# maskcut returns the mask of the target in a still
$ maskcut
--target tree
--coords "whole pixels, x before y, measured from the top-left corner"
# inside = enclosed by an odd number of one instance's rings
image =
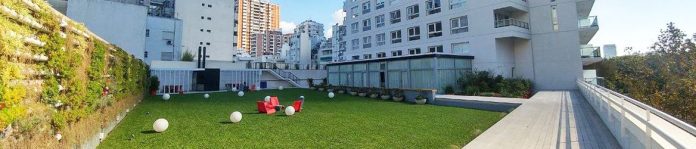
[[[192,62],[194,58],[193,54],[192,53],[191,54],[188,50],[184,52],[182,56],[181,61],[185,61]]]

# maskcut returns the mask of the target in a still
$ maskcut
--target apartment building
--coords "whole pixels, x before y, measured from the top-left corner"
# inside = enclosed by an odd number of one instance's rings
[[[194,58],[199,64],[198,68],[204,68],[203,63],[208,60],[223,61],[233,61],[236,54],[237,36],[235,36],[236,28],[235,18],[236,14],[235,10],[237,2],[236,0],[211,0],[199,1],[179,0],[175,2],[175,17],[183,21],[182,50],[188,51],[194,54]]]
[[[533,80],[536,89],[576,89],[575,80],[581,78],[582,68],[580,53],[581,45],[586,45],[598,30],[597,18],[588,16],[595,0],[406,0],[345,0],[344,7],[347,13],[345,23],[347,31],[345,38],[349,46],[342,56],[333,59],[344,59],[348,61],[329,64],[329,80],[332,84],[343,85],[400,88],[431,88],[443,90],[445,86],[453,84],[462,72],[473,71],[487,71],[510,78],[524,78]],[[426,80],[432,76],[438,76],[437,80]]]
[[[237,41],[238,45],[236,47],[243,49],[247,52],[251,53],[252,45],[252,36],[257,33],[263,33],[266,31],[273,31],[279,29],[280,25],[280,9],[279,5],[271,3],[269,0],[237,0],[237,7],[234,9],[237,13],[237,33],[238,37]]]
[[[333,37],[331,39],[333,44],[332,45],[332,62],[341,62],[346,61],[344,54],[346,51],[346,47],[347,43],[345,39],[346,33],[346,25],[336,24],[332,27],[332,33]]]
[[[291,63],[302,64],[317,64],[318,57],[317,55],[320,49],[322,41],[325,41],[323,24],[321,24],[311,20],[308,20],[301,23],[296,27],[292,36],[289,43],[290,49],[287,54],[287,62]]]
[[[252,34],[251,41],[251,46],[250,55],[254,56],[259,57],[266,55],[268,55],[276,57],[280,56],[283,43],[282,41],[283,35],[281,31],[279,30],[273,30],[271,31],[265,31],[258,33],[256,33]]]
[[[333,38],[328,38],[328,39],[322,42],[319,49],[317,56],[317,63],[320,64],[327,64],[333,62],[333,58],[332,60],[333,54]]]

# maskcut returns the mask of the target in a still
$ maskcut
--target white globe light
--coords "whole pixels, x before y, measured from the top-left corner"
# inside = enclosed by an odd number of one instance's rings
[[[266,96],[264,99],[264,101],[269,102],[270,102],[271,97],[270,96]]]
[[[305,99],[305,97],[303,96],[298,97],[301,99]]]
[[[59,142],[62,138],[62,135],[59,133],[55,135],[55,137]]]
[[[168,128],[169,124],[167,120],[165,119],[159,119],[155,121],[153,125],[153,129],[157,132],[163,132]]]
[[[162,97],[163,101],[164,99],[165,101],[170,99],[171,98],[170,94],[164,94]]]
[[[237,111],[233,112],[230,116],[230,121],[234,123],[239,123],[242,119],[242,114],[240,112]]]
[[[278,88],[279,90],[283,90],[285,88],[283,86],[279,86]]]
[[[238,91],[236,87],[233,87],[232,90],[234,92]]]
[[[335,96],[336,95],[332,92],[329,92],[328,95],[329,98],[334,98]]]
[[[285,108],[285,114],[289,116],[291,116],[295,114],[295,108],[293,106],[289,106]]]
[[[239,91],[237,95],[241,97],[244,96],[244,92],[243,91]]]
[[[210,97],[210,95],[208,94],[204,94],[204,98],[206,98],[206,99]]]

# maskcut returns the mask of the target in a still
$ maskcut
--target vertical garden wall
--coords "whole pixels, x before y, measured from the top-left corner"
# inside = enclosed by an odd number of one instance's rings
[[[135,58],[117,47],[107,43],[78,24],[54,10],[43,0],[0,0],[0,139],[3,148],[74,147],[98,132],[124,109],[131,106],[142,98],[147,70],[147,66],[140,60]],[[56,139],[57,135],[62,136],[60,140]]]

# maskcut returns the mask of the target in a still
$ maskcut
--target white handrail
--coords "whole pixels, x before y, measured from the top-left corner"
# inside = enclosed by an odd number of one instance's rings
[[[652,107],[642,103],[636,100],[600,86],[578,80],[577,83],[580,90],[591,105],[600,116],[604,122],[624,148],[635,148],[636,144],[641,144],[643,148],[652,148],[656,145],[665,148],[675,147],[678,148],[686,148],[696,146],[696,128],[686,123]],[[619,119],[614,115],[620,115]],[[643,136],[638,139],[638,135]]]

